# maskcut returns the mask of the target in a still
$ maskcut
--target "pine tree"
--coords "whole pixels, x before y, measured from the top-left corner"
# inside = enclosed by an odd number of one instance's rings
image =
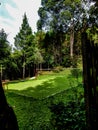
[[[10,53],[10,47],[7,40],[7,35],[4,30],[3,28],[1,31],[0,29],[0,63],[4,63],[5,59],[7,59],[7,58]]]
[[[32,45],[33,37],[32,30],[28,22],[28,20],[26,14],[26,12],[23,17],[23,21],[21,25],[19,33],[16,35],[14,44],[15,44],[16,49],[17,49],[22,52],[23,62],[23,78],[25,78],[25,73],[26,59],[27,55],[26,57],[27,54],[26,54],[28,47],[30,47]]]
[[[3,71],[3,65],[5,68],[8,61],[10,55],[11,49],[11,48],[7,40],[7,35],[4,30],[5,29],[1,29],[0,32],[0,71],[1,75],[0,73],[1,79],[2,81]]]

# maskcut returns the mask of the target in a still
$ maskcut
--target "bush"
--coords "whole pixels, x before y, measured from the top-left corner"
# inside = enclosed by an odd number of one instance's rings
[[[58,66],[54,68],[53,71],[53,72],[60,73],[58,72],[63,71],[63,67],[62,66]]]
[[[63,60],[63,66],[65,67],[69,67],[73,64],[72,63],[70,56],[66,56]]]
[[[78,79],[81,75],[82,77],[82,70],[75,68],[71,70],[71,74],[74,78]]]
[[[71,67],[76,68],[77,66],[78,61],[78,57],[74,56],[75,57],[71,57],[69,56],[71,55],[67,56],[63,59],[63,63],[62,63],[64,67]]]
[[[52,104],[50,107],[50,109],[52,113],[50,122],[54,130],[85,130],[86,128],[85,122],[85,118],[84,103],[82,99],[81,102],[77,103],[78,102],[69,102],[69,103],[65,105],[63,102],[59,102],[58,104]]]

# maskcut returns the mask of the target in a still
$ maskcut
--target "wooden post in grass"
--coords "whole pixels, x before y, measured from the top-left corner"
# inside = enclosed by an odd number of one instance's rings
[[[82,35],[82,47],[83,63],[83,72],[84,88],[84,92],[86,108],[86,116],[87,130],[98,130],[98,45],[95,44],[88,39],[87,36],[86,32],[83,32]]]
[[[17,120],[14,112],[12,107],[8,105],[4,92],[2,87],[2,83],[0,79],[0,130],[19,130]]]

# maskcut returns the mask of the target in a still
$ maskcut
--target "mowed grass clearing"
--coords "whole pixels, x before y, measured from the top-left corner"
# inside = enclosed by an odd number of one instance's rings
[[[75,86],[76,84],[77,86],[77,82],[76,79],[74,79],[72,80],[72,76],[70,79],[71,72],[70,74],[70,69],[64,69],[66,70],[59,72],[61,73],[54,73],[50,72],[47,74],[38,76],[36,79],[32,79],[32,78],[27,80],[23,80],[9,83],[8,88],[8,90],[12,90],[18,93],[19,94],[20,94],[31,97],[38,98],[44,98],[53,94],[57,93],[66,89],[73,86],[69,86],[71,85]],[[72,81],[72,84],[71,83]]]
[[[51,128],[50,122],[51,114],[49,107],[50,105],[51,107],[51,103],[57,103],[61,101],[66,102],[70,101],[71,100],[76,100],[74,96],[76,95],[73,93],[74,89],[71,89],[78,85],[79,82],[80,84],[82,80],[81,75],[78,79],[78,80],[71,75],[71,73],[70,69],[65,69],[65,70],[58,73],[54,73],[50,72],[47,74],[38,76],[37,79],[27,79],[23,81],[14,81],[9,83],[8,88],[5,92],[8,103],[12,106],[15,112],[18,122],[19,126],[19,130],[55,130]],[[76,88],[75,91],[77,94]],[[79,90],[82,88],[78,88]]]

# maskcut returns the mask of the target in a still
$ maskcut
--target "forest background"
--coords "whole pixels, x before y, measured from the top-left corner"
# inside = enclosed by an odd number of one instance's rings
[[[38,31],[34,34],[28,22],[28,19],[26,13],[24,13],[23,20],[21,26],[17,35],[15,36],[14,41],[14,48],[12,48],[7,40],[7,35],[4,29],[0,30],[0,66],[1,78],[4,79],[8,79],[12,80],[29,77],[35,76],[38,74],[38,70],[45,70],[60,69],[63,67],[79,67],[82,65],[82,61],[81,40],[82,40],[81,35],[84,32],[86,32],[90,40],[93,40],[95,44],[98,42],[98,38],[97,31],[98,33],[97,22],[97,10],[94,6],[98,4],[88,0],[72,0],[74,1],[68,0],[62,0],[58,1],[52,0],[42,0],[41,2],[41,6],[38,11],[39,19],[37,23],[37,27]]]

